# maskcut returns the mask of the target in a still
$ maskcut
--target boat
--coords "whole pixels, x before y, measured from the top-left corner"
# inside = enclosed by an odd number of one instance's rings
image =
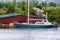
[[[50,28],[54,26],[55,25],[50,22],[48,22],[47,17],[47,11],[46,14],[46,20],[41,19],[43,20],[41,22],[37,21],[35,23],[31,23],[28,21],[32,20],[40,20],[38,19],[30,19],[29,16],[29,0],[28,1],[28,20],[27,19],[28,22],[23,23],[15,22],[14,24],[16,28]]]
[[[41,19],[44,21],[39,22],[41,21],[37,21],[34,23],[29,23],[29,21],[26,23],[17,23],[19,22],[14,23],[15,27],[18,28],[51,28],[55,25],[51,23],[53,22],[48,22],[47,18],[46,20]],[[39,19],[30,19],[31,20],[41,20]],[[29,20],[29,19],[28,19],[28,20]]]
[[[53,24],[45,22],[46,23],[37,23],[33,24],[23,23],[15,23],[16,28],[52,28],[53,26]]]

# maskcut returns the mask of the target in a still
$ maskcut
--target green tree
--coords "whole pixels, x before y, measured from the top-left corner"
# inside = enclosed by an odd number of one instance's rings
[[[0,8],[3,8],[3,4],[4,3],[0,2]]]
[[[15,9],[16,8],[12,5],[14,4],[10,4],[10,7],[9,5],[7,13],[14,13]]]
[[[46,1],[41,3],[42,7],[43,7],[47,5]]]
[[[0,15],[8,13],[7,12],[7,8],[4,7],[0,9]]]
[[[51,2],[47,4],[49,4],[49,6],[51,6],[56,7],[56,3],[52,2]]]
[[[22,12],[22,14],[27,14],[28,10],[28,3],[23,1],[24,2],[21,2],[20,8]]]

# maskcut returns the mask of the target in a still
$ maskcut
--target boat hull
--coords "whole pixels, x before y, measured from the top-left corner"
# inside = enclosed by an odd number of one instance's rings
[[[51,25],[43,25],[39,24],[41,25],[31,24],[24,24],[18,23],[20,24],[14,24],[16,28],[52,28],[53,27],[52,23]]]

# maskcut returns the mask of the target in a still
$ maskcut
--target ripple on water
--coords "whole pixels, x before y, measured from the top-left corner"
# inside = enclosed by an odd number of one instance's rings
[[[0,29],[0,40],[60,40],[60,28],[55,29],[57,28],[51,28],[43,29],[39,28],[41,29]]]

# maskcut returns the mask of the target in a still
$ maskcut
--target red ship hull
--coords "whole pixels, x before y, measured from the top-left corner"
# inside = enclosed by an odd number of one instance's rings
[[[28,19],[26,15],[14,15],[16,16],[11,16],[7,17],[9,16],[3,17],[1,17],[0,20],[0,24],[7,24],[17,22],[21,22],[21,23],[29,21],[28,20]],[[43,21],[41,20],[30,20],[30,23],[35,23],[37,21]],[[30,16],[30,19],[36,19],[36,17]]]

